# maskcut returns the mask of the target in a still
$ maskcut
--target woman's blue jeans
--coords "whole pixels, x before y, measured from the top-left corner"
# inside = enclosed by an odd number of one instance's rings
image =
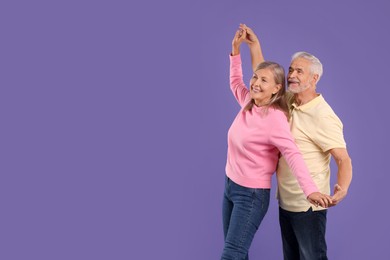
[[[221,259],[224,260],[243,260],[248,259],[248,252],[255,234],[268,209],[270,197],[270,189],[259,189],[243,187],[235,183],[226,176],[225,183],[225,188],[223,202],[223,223],[225,243]]]

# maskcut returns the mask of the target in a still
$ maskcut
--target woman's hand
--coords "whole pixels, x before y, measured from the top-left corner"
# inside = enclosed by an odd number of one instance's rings
[[[317,207],[320,206],[324,208],[327,208],[333,204],[332,198],[329,195],[323,194],[319,192],[312,192],[307,198],[309,201],[311,203]]]
[[[247,36],[246,30],[239,28],[236,32],[232,42],[232,56],[234,56],[240,54],[240,46],[245,40]]]

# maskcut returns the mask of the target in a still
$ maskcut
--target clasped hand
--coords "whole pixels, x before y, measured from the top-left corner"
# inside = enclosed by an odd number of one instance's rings
[[[244,42],[248,44],[249,46],[255,44],[259,44],[259,41],[256,35],[251,28],[248,27],[244,24],[240,24],[239,28],[236,32],[232,42],[233,52],[232,54],[235,55],[239,54],[239,49],[240,45]]]

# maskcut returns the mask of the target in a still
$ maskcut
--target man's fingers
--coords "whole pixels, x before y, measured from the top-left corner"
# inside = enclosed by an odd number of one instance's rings
[[[251,28],[247,27],[246,28],[247,32],[250,34],[254,34],[253,30]]]

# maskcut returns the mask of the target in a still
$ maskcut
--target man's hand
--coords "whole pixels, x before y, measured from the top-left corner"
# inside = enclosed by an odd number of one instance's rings
[[[345,198],[347,194],[347,191],[342,188],[339,184],[336,184],[334,187],[334,195],[332,197],[332,204],[329,206],[335,206]]]
[[[240,29],[246,32],[245,42],[250,46],[255,44],[259,44],[259,42],[258,38],[252,29],[247,26],[244,24],[240,24]]]

